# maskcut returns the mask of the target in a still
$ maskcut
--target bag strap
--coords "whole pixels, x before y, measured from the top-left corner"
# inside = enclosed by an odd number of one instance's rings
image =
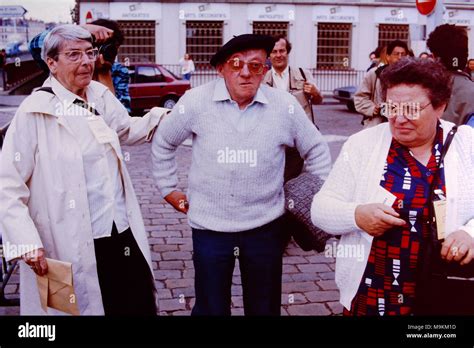
[[[312,122],[316,127],[319,131],[319,127],[316,125],[314,117],[313,106],[312,101],[312,97],[309,97],[308,100],[309,105],[310,109]],[[307,82],[307,79],[303,69],[300,66],[299,69],[300,73],[303,78],[304,81]]]
[[[94,108],[84,101],[81,100],[77,98],[73,101],[73,104],[77,105],[93,113],[97,116],[100,116],[100,113]],[[38,89],[37,88],[36,92],[41,91],[49,93],[55,95],[55,94],[51,87],[42,87]]]
[[[300,67],[299,69],[300,73],[303,78],[303,79],[306,83],[307,79],[306,76],[302,68]]]
[[[37,88],[36,92],[41,91],[42,91],[55,95],[55,94],[52,89],[51,87],[42,87],[38,89]]]
[[[439,167],[444,160],[444,158],[448,150],[457,131],[458,128],[455,124],[449,132],[442,150],[440,158],[439,165]]]
[[[434,188],[439,178],[441,165],[443,164],[445,156],[451,144],[458,127],[455,124],[449,132],[446,139],[441,152],[440,157],[437,168],[437,170],[433,178],[432,182],[430,186],[430,194],[432,195],[434,192]]]
[[[456,125],[451,128],[448,134],[445,142],[442,149],[436,172],[433,177],[433,179],[430,185],[430,189],[429,214],[429,222],[431,229],[431,235],[432,241],[437,241],[437,229],[435,219],[433,203],[435,199],[435,190],[440,174],[442,163],[444,167],[444,159],[447,152],[457,131],[457,127]]]

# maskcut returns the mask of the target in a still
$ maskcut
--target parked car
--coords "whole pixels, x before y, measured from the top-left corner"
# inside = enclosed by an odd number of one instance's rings
[[[333,94],[333,98],[334,98],[342,103],[346,104],[347,108],[352,112],[356,112],[354,104],[354,95],[357,91],[357,87],[353,86],[344,86],[346,87],[342,87],[334,89]]]
[[[142,115],[146,109],[150,109],[155,106],[160,106],[172,109],[176,103],[186,90],[191,88],[189,81],[182,79],[160,65],[149,63],[141,63],[128,66],[130,77],[129,91],[131,99],[131,103],[132,115]]]

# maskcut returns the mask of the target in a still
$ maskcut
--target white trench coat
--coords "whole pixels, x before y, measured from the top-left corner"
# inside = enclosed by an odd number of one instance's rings
[[[58,99],[55,95],[41,91],[28,96],[19,107],[8,130],[0,157],[0,226],[7,260],[12,260],[35,248],[45,247],[46,257],[72,263],[76,299],[81,315],[103,315],[104,311],[98,280],[84,170],[80,147],[63,116],[57,114]],[[156,108],[142,118],[130,117],[120,103],[107,88],[93,80],[88,87],[88,96],[92,91],[99,101],[95,106],[106,122],[118,135],[111,144],[119,160],[119,168],[123,181],[128,220],[135,239],[152,270],[149,247],[140,209],[119,143],[130,145],[149,141],[154,129],[168,109]],[[21,315],[46,315],[41,307],[35,274],[22,260],[20,266]],[[63,314],[56,310],[48,309],[48,314]],[[49,86],[49,78],[43,86]]]

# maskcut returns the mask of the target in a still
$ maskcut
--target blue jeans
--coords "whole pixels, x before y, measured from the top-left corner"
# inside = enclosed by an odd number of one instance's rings
[[[193,258],[195,270],[195,282],[196,302],[191,315],[216,315],[225,316],[231,314],[231,293],[232,279],[236,258],[238,258],[241,274],[243,293],[244,315],[280,315],[281,296],[282,260],[285,243],[283,224],[283,219],[279,218],[263,226],[247,231],[230,233],[205,230],[193,229]]]

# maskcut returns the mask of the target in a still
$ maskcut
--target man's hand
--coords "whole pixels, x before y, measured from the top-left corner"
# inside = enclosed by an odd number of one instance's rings
[[[183,192],[175,190],[168,194],[164,199],[178,211],[187,214],[189,207],[189,206],[186,195]]]
[[[113,30],[110,29],[102,26],[91,24],[86,24],[82,25],[82,27],[87,30],[95,37],[95,41],[99,43],[105,42],[108,39],[113,36]]]
[[[44,248],[39,248],[23,255],[22,258],[30,267],[37,275],[42,276],[48,273],[48,267],[45,255],[45,251]]]
[[[382,106],[379,105],[375,106],[373,113],[373,115],[371,116],[375,117],[380,116],[381,108],[381,107]]]
[[[407,223],[404,220],[399,218],[400,215],[391,207],[380,203],[375,203],[371,204],[365,204],[357,206],[355,213],[355,218],[357,226],[372,236],[377,237],[382,235],[389,229],[395,226],[403,226]]]
[[[304,85],[303,90],[306,95],[315,98],[320,98],[320,93],[316,86],[314,84],[307,82],[305,82]]]
[[[449,261],[453,261],[458,262],[462,265],[468,264],[473,260],[474,256],[474,239],[467,232],[462,230],[458,230],[448,235],[443,243],[441,251],[441,255],[442,259]]]

